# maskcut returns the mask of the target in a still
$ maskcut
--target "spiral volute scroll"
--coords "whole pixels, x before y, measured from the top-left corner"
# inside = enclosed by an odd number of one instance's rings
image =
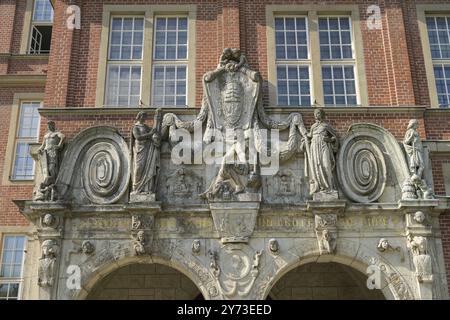
[[[127,183],[126,179],[123,179],[124,173],[123,157],[118,151],[117,147],[113,141],[103,141],[94,144],[85,153],[82,163],[82,171],[83,175],[82,179],[83,187],[88,198],[93,202],[99,204],[114,203],[120,197],[121,193]]]
[[[379,146],[375,143],[369,140],[363,139],[352,139],[343,145],[340,154],[341,159],[338,162],[338,176],[343,190],[347,197],[356,202],[361,203],[370,203],[378,200],[384,191],[386,183],[386,165],[383,153]]]
[[[102,126],[88,128],[79,133],[69,144],[61,166],[62,170],[57,182],[58,189],[62,198],[80,204],[96,204],[100,205],[117,203],[121,201],[127,201],[126,197],[129,187],[131,165],[130,167],[129,149],[125,140],[115,128]]]

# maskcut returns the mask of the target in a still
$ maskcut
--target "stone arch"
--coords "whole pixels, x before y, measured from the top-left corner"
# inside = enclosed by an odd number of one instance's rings
[[[416,298],[413,294],[407,282],[394,266],[364,245],[354,241],[338,239],[336,254],[332,255],[320,255],[319,251],[315,248],[306,248],[307,252],[300,253],[299,259],[292,260],[279,269],[267,283],[263,287],[264,289],[259,291],[259,299],[266,299],[269,295],[276,282],[288,273],[296,268],[310,263],[333,262],[348,266],[366,275],[367,267],[371,264],[379,266],[383,276],[382,287],[381,292],[387,300],[411,300]]]
[[[156,264],[166,266],[179,272],[190,280],[196,287],[206,300],[209,296],[207,286],[203,284],[201,279],[194,273],[175,260],[168,260],[162,257],[154,256],[139,257],[137,256],[127,256],[129,257],[124,257],[116,261],[112,261],[104,264],[93,273],[86,277],[86,279],[82,282],[81,287],[77,294],[73,296],[73,299],[78,300],[82,300],[86,299],[95,287],[98,284],[109,275],[118,270],[126,266],[137,264]]]

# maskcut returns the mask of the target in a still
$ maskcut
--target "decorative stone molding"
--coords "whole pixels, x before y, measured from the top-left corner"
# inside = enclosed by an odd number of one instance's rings
[[[382,127],[372,124],[354,124],[350,126],[346,135],[342,140],[340,149],[337,158],[337,170],[341,188],[344,193],[349,199],[358,203],[369,203],[374,202],[383,197],[395,202],[395,192],[391,192],[386,189],[388,182],[398,185],[404,182],[409,176],[403,152],[394,136]]]
[[[123,199],[127,194],[130,174],[129,150],[125,141],[116,129],[108,127],[94,127],[85,130],[78,134],[70,143],[65,153],[64,159],[60,165],[64,169],[58,177],[56,184],[59,192],[62,199],[69,199],[75,203],[113,204]]]
[[[268,243],[268,252],[275,256],[279,254],[280,249],[278,241],[275,239],[270,239]]]
[[[318,215],[315,215],[315,228],[319,249],[320,254],[334,254],[336,250],[337,230],[337,215],[333,214],[322,214]]]
[[[381,238],[378,243],[377,247],[378,251],[382,253],[397,252],[400,254],[400,261],[403,262],[404,262],[405,259],[403,251],[401,247],[400,246],[394,247],[392,246],[388,240],[389,239],[383,238]]]
[[[222,243],[238,243],[240,242],[247,243],[252,235],[255,227],[260,205],[260,201],[250,201],[246,202],[210,202],[210,209],[213,219],[215,228],[220,235]]]
[[[220,293],[224,299],[244,299],[249,295],[259,274],[260,262],[263,250],[252,253],[250,246],[239,244],[228,244],[223,247],[217,252],[209,251],[210,259],[210,268],[216,280]]]

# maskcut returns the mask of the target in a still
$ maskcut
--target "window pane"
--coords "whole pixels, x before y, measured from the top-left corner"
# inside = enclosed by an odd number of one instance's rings
[[[431,54],[433,59],[450,59],[450,26],[448,22],[450,17],[441,16],[441,17],[426,17]]]
[[[38,108],[40,107],[40,102],[23,102],[21,105],[21,109],[20,116],[18,132],[17,137],[24,138],[37,138],[38,134],[39,118]]]
[[[154,51],[153,55],[155,60],[183,60],[187,59],[187,52],[188,32],[187,30],[188,26],[186,17],[157,17],[156,20]]]
[[[311,106],[309,75],[309,69],[307,66],[279,65],[277,67],[277,82],[278,86],[277,90],[278,98],[278,105],[295,106]]]
[[[17,300],[19,295],[19,291],[20,283],[10,282],[12,283],[0,283],[0,300]]]
[[[445,108],[449,107],[450,95],[450,64],[434,64],[434,72],[436,84],[436,88],[438,96],[439,106]]]
[[[108,69],[108,74],[106,90],[106,106],[129,106],[134,107],[138,105],[140,97],[141,85],[141,66],[121,65],[110,65]]]
[[[16,144],[16,150],[15,157],[13,174],[12,178],[15,180],[32,180],[34,177],[34,162],[29,153],[30,149],[29,148],[29,143],[33,141],[29,141],[25,142],[19,141]]]
[[[351,26],[349,17],[319,17],[319,36],[321,51],[321,60],[338,59],[352,59],[353,55],[352,51]]]
[[[354,74],[354,66],[344,66],[340,65],[338,66],[323,66],[322,68],[323,88],[325,104],[328,105],[357,105],[356,84]]]
[[[4,236],[4,242],[2,252],[2,258],[0,272],[0,277],[5,278],[21,278],[23,256],[25,248],[25,236],[13,236]]]
[[[308,59],[308,45],[306,27],[306,17],[277,17],[275,20],[276,31],[275,35],[276,49],[276,59],[287,59],[291,60]]]
[[[109,60],[138,60],[142,59],[143,31],[144,19],[139,17],[128,18],[118,17],[113,17],[111,24],[111,31],[109,49]]]
[[[53,8],[50,2],[50,0],[35,0],[34,3],[33,21],[38,22],[52,22],[53,20]]]
[[[152,103],[156,106],[186,106],[187,78],[187,67],[182,65],[174,66],[164,65],[166,66],[155,66],[153,70],[153,92]]]

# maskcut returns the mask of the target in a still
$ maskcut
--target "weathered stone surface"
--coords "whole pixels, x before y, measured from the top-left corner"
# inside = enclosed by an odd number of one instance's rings
[[[181,112],[167,113],[160,124],[160,113],[156,112],[154,128],[146,127],[141,114],[130,141],[126,141],[115,128],[95,127],[85,130],[66,143],[56,184],[59,201],[15,201],[22,213],[36,226],[37,240],[43,244],[41,257],[33,257],[36,272],[32,281],[39,286],[39,299],[193,299],[202,296],[206,299],[263,299],[267,298],[338,299],[370,298],[405,299],[448,299],[438,215],[450,208],[449,199],[426,199],[423,185],[411,180],[411,156],[387,130],[372,124],[353,124],[345,136],[339,139],[330,125],[323,122],[323,111],[316,111],[316,122],[308,133],[299,114],[286,115],[280,112],[269,118],[265,112],[259,88],[263,82],[260,75],[248,67],[245,56],[237,50],[224,50],[217,69],[204,75],[205,92],[201,111],[194,120]],[[176,129],[185,129],[189,135],[204,124],[206,128],[205,141],[196,143],[196,147],[210,145],[212,134],[227,129],[255,129],[256,134],[248,138],[254,145],[258,155],[252,164],[249,158],[243,165],[190,163],[175,164],[170,153],[178,142],[174,138]],[[271,144],[260,136],[262,129],[280,129],[288,140],[279,142],[277,159],[280,165],[275,172],[266,176],[260,157]],[[424,159],[423,164],[414,162],[414,174],[423,178],[429,176],[430,162]],[[69,268],[79,268],[79,289],[68,286]],[[229,138],[230,153],[217,158],[225,158],[249,147]],[[419,188],[423,195],[413,199],[404,196],[408,193],[419,195]],[[380,281],[368,278],[376,271]],[[368,291],[367,286],[376,285],[379,290]],[[420,139],[411,126],[415,143]],[[407,138],[404,147],[412,145]]]

